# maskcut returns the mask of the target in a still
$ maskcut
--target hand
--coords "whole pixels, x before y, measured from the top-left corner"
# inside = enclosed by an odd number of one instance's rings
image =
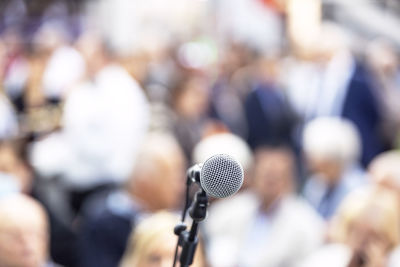
[[[365,267],[385,267],[387,262],[387,253],[388,249],[385,241],[379,241],[375,239],[374,242],[369,242],[367,246],[365,251],[366,253],[366,262]]]

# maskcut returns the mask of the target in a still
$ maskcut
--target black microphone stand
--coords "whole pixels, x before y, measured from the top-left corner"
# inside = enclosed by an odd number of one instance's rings
[[[189,214],[193,220],[190,231],[185,230],[187,229],[186,225],[182,223],[177,225],[174,230],[175,234],[179,236],[178,244],[182,249],[180,257],[180,267],[186,267],[190,266],[193,262],[195,252],[198,242],[198,224],[206,218],[207,212],[208,201],[208,197],[206,193],[202,188],[196,194],[192,203],[189,209]]]

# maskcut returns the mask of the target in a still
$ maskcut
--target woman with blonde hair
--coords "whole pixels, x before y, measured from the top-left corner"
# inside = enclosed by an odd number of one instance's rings
[[[343,202],[332,221],[329,233],[329,240],[331,243],[325,246],[314,254],[304,263],[299,266],[303,267],[325,266],[344,267],[388,267],[391,255],[393,251],[400,243],[400,224],[399,203],[393,193],[387,190],[371,186],[359,189],[349,195]]]
[[[163,212],[158,212],[140,222],[135,229],[129,238],[128,245],[121,262],[120,267],[171,267],[173,262],[177,237],[172,230],[179,221],[178,217],[168,212],[162,211]],[[203,250],[200,245],[197,248],[192,267],[205,267]]]

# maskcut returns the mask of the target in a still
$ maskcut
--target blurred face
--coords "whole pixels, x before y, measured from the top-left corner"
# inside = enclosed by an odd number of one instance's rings
[[[168,156],[170,157],[164,157],[158,161],[158,166],[157,170],[154,174],[152,181],[151,190],[151,196],[150,198],[153,203],[153,208],[158,209],[172,209],[177,208],[180,203],[181,203],[185,184],[184,179],[185,169],[185,164],[183,156],[180,151],[176,151]]]
[[[24,215],[15,213],[16,214],[1,214],[2,218],[0,222],[0,266],[5,267],[42,267],[46,261],[47,255],[47,236],[44,218],[27,209],[24,213]]]
[[[90,77],[91,76],[95,75],[104,65],[105,60],[105,56],[104,52],[102,48],[101,39],[97,36],[88,34],[81,37],[77,42],[76,46],[79,51],[85,60],[87,73]]]
[[[370,44],[370,48],[367,54],[368,58],[369,64],[376,73],[376,74],[389,76],[395,75],[398,69],[399,61],[396,52],[395,48],[389,43],[385,40],[376,40]]]
[[[206,112],[208,101],[208,88],[206,83],[203,79],[199,78],[191,78],[184,86],[183,92],[178,96],[177,103],[177,109],[181,115],[182,115],[186,118],[191,119],[196,119],[202,116]]]
[[[330,185],[333,185],[337,183],[341,176],[341,165],[336,162],[332,160],[324,159],[316,157],[308,157],[308,163],[310,171],[314,174],[316,174],[325,182]]]
[[[263,201],[265,205],[269,205],[283,194],[289,190],[293,177],[293,165],[291,157],[284,151],[276,150],[272,150],[270,151],[262,151],[256,154],[256,164],[254,172],[254,180],[253,187]]]

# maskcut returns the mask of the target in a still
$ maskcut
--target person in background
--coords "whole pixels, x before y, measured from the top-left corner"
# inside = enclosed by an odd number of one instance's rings
[[[400,224],[399,203],[395,195],[391,191],[373,186],[368,186],[351,193],[343,202],[334,217],[329,232],[329,236],[330,242],[317,251],[309,258],[298,266],[303,267],[314,267],[318,266],[337,267],[377,267],[398,266],[399,262],[394,263],[392,257],[393,250],[399,245],[400,231]]]
[[[87,62],[86,77],[71,89],[65,99],[65,104],[62,119],[62,129],[35,143],[32,150],[31,157],[32,164],[40,175],[48,178],[61,177],[61,187],[66,188],[67,198],[70,198],[73,213],[77,213],[85,199],[91,193],[121,184],[128,175],[141,143],[147,131],[150,116],[147,98],[139,85],[122,66],[117,63],[112,53],[101,38],[94,34],[87,33],[78,40],[78,46],[82,55]]]
[[[323,117],[310,121],[305,127],[303,137],[303,147],[309,169],[311,174],[304,186],[303,193],[305,197],[323,218],[328,219],[333,215],[345,196],[350,192],[366,182],[365,174],[362,168],[357,164],[361,151],[361,146],[359,137],[356,127],[349,121],[344,119],[331,117]]]
[[[168,267],[172,266],[176,246],[178,237],[174,235],[173,230],[179,219],[177,216],[164,211],[160,211],[147,218],[140,222],[130,236],[127,248],[119,266],[122,267]],[[206,267],[205,262],[204,253],[201,241],[197,246],[194,257],[192,267]]]
[[[368,166],[369,162],[378,154],[387,150],[381,130],[383,121],[383,116],[380,106],[380,102],[373,87],[370,73],[363,64],[356,59],[350,50],[349,37],[344,29],[336,24],[326,22],[316,29],[317,34],[314,39],[315,41],[309,49],[309,58],[298,62],[289,73],[288,78],[284,77],[287,82],[287,93],[290,101],[295,109],[306,123],[317,117],[334,116],[345,118],[353,122],[360,134],[361,152],[359,160],[364,168]]]
[[[42,41],[49,51],[49,57],[44,67],[42,77],[42,90],[44,95],[48,101],[54,104],[58,103],[64,99],[68,92],[68,90],[84,76],[86,64],[82,56],[73,46],[69,44],[68,35],[65,28],[64,28],[56,22],[52,22],[50,21],[41,26],[37,34],[37,39]]]
[[[388,151],[381,154],[376,157],[371,163],[368,169],[372,183],[377,185],[388,189],[396,193],[399,197],[400,202],[400,168],[399,170],[400,162],[400,151],[392,150],[393,151]]]
[[[176,140],[171,136],[164,133],[150,133],[143,144],[133,168],[133,172],[122,188],[105,195],[94,196],[84,205],[83,210],[81,229],[81,267],[116,267],[125,250],[130,232],[141,219],[152,213],[162,209],[173,210],[179,207],[181,198],[183,199],[185,164],[183,153]]]
[[[181,73],[181,77],[177,78],[177,81],[171,89],[171,104],[173,111],[173,130],[179,142],[183,149],[188,160],[190,158],[193,148],[197,142],[201,139],[207,119],[207,114],[209,102],[209,88],[206,79],[202,75],[194,73]]]
[[[383,132],[386,138],[386,142],[389,147],[394,147],[398,141],[400,128],[400,109],[398,104],[400,100],[400,64],[398,52],[394,44],[388,40],[383,38],[377,38],[368,44],[368,46],[365,52],[367,62],[371,71],[378,98],[381,103],[381,107],[384,121]]]
[[[248,135],[248,128],[244,105],[245,100],[252,87],[254,79],[254,69],[252,64],[254,56],[250,48],[243,44],[232,42],[219,51],[222,53],[220,61],[217,64],[217,71],[218,75],[216,79],[212,84],[210,101],[209,116],[222,122],[234,134],[246,139]]]
[[[213,203],[209,210],[209,215],[204,225],[205,234],[206,254],[211,265],[216,267],[239,266],[265,266],[274,267],[285,266],[290,267],[317,248],[322,241],[322,235],[324,227],[323,221],[307,202],[294,195],[294,176],[295,168],[293,154],[285,148],[270,148],[264,147],[258,149],[255,153],[254,175],[249,188],[230,198]]]
[[[35,176],[30,167],[28,162],[24,159],[24,147],[23,140],[18,141],[0,142],[0,197],[17,193],[21,193],[32,196],[42,204],[46,211],[48,219],[49,229],[49,252],[54,262],[65,266],[76,267],[77,258],[76,237],[70,226],[59,218],[59,211],[52,209],[50,203],[55,199],[47,197],[44,193],[47,189],[46,182]]]
[[[279,60],[278,56],[269,56],[261,59],[256,62],[255,67],[256,76],[252,82],[252,90],[247,96],[245,103],[245,113],[248,124],[248,135],[247,140],[251,148],[254,149],[258,146],[267,145],[283,145],[295,148],[295,144],[293,138],[294,131],[297,123],[297,118],[289,103],[287,98],[278,81],[279,73]]]
[[[400,162],[400,152],[396,150],[392,150],[383,153],[374,158],[370,165],[368,169],[372,183],[380,187],[386,188],[396,194],[400,204],[400,168],[399,170]],[[390,267],[396,267],[400,262],[400,247],[397,247],[392,254],[389,264]]]
[[[48,257],[49,241],[48,225],[46,213],[44,209],[38,202],[27,196],[20,194],[9,194],[11,195],[0,197],[0,266],[7,267],[48,267],[55,266],[50,262]]]

